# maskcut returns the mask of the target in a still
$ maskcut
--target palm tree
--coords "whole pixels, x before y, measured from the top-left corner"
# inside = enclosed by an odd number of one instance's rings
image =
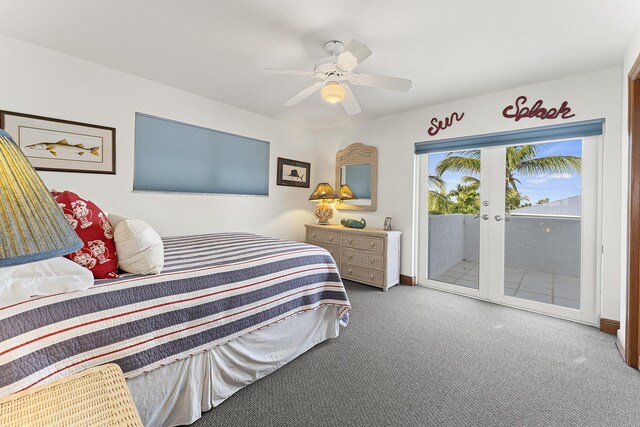
[[[429,175],[428,180],[429,193],[428,204],[428,209],[431,214],[443,214],[448,213],[451,202],[446,192],[446,182],[439,176]]]
[[[531,144],[522,146],[512,146],[506,147],[506,163],[505,178],[507,203],[511,209],[519,207],[522,200],[529,200],[520,195],[517,186],[520,182],[514,175],[518,173],[526,176],[544,174],[581,172],[581,157],[575,156],[550,156],[538,157],[540,145]],[[437,176],[441,177],[446,171],[467,173],[473,176],[479,176],[481,165],[480,160],[481,154],[480,150],[468,150],[461,152],[448,154],[436,167]]]
[[[478,190],[479,190],[480,181],[476,178],[468,176],[462,177],[461,184],[457,184],[456,188],[449,192],[449,196],[456,199],[450,210],[452,213],[475,214],[480,214],[480,198]]]

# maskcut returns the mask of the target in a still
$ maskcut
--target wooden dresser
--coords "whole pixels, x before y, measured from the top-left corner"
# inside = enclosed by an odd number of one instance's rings
[[[328,225],[306,224],[306,242],[324,248],[332,255],[336,262],[343,278],[357,282],[381,288],[385,291],[390,287],[399,283],[400,249],[401,231],[386,231],[375,228],[355,229],[343,227],[342,225]]]

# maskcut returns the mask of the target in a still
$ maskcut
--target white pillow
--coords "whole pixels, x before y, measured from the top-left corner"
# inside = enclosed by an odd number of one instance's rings
[[[123,219],[118,220],[114,230],[114,238],[118,259],[119,267],[126,272],[137,274],[157,274],[161,272],[164,264],[164,249],[162,240],[158,233],[148,224],[141,220],[135,219]]]
[[[51,259],[16,266],[0,268],[0,306],[23,301],[33,296],[38,296],[69,292],[80,290],[86,290],[94,284],[94,278],[91,271],[66,258],[59,257]]]
[[[110,223],[113,229],[114,228],[115,229],[119,223],[123,220],[128,219],[132,219],[129,217],[123,216],[112,213],[108,213],[107,215]]]

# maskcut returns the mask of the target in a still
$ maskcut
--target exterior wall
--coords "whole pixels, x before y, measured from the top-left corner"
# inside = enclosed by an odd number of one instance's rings
[[[580,272],[581,260],[581,219],[516,217],[511,216],[505,227],[505,242],[506,264],[510,266],[541,271],[578,276]]]
[[[464,231],[465,235],[464,254],[464,260],[479,262],[480,240],[480,219],[474,219],[474,215],[465,215],[465,227]]]
[[[559,200],[554,200],[547,203],[524,207],[512,210],[511,214],[525,214],[548,215],[579,216],[581,216],[582,202],[582,196],[578,195]]]
[[[509,266],[560,274],[579,276],[581,264],[581,223],[580,219],[526,217],[511,216],[505,227],[505,264]],[[480,222],[471,215],[458,215],[438,215],[429,217],[429,277],[434,278],[462,260],[479,262],[479,236]],[[459,250],[462,243],[463,251]]]
[[[468,215],[460,214],[453,214],[451,215],[435,215],[429,217],[429,247],[433,249],[429,251],[429,277],[433,279],[439,276],[447,270],[464,259],[465,241],[465,218]]]

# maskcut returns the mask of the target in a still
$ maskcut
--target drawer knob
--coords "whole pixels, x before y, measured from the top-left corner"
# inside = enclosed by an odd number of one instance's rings
[[[348,274],[349,272],[351,274],[353,271],[350,267],[348,270]]]
[[[349,242],[349,244],[352,244],[353,243],[353,239],[350,239]]]
[[[370,276],[370,280],[371,278],[372,280],[375,278],[374,274],[371,274]]]
[[[375,242],[371,242],[370,245],[372,248],[375,246]]]
[[[315,238],[317,236],[314,232],[314,234],[312,234],[312,237]]]
[[[332,240],[334,239],[332,235],[330,238],[329,236],[329,240],[332,241],[334,241]]]
[[[353,258],[353,254],[350,254],[348,258],[351,259]]]
[[[371,259],[370,262],[372,264],[376,263],[375,262],[375,259]]]

